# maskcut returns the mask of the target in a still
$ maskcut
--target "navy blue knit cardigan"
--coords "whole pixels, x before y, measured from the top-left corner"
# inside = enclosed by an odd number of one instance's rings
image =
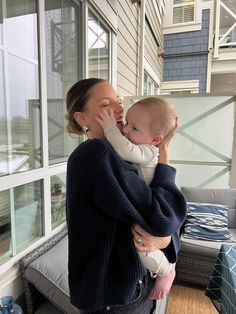
[[[186,203],[184,197],[175,184],[175,175],[176,171],[173,167],[163,164],[158,164],[156,168],[154,178],[149,187],[138,176],[137,171],[133,165],[121,159],[109,143],[104,140],[88,140],[79,145],[69,157],[67,169],[67,217],[69,244],[69,283],[71,303],[79,309],[99,310],[108,305],[128,303],[136,288],[137,283],[147,272],[142,265],[133,243],[131,229],[132,223],[137,223],[152,235],[161,236],[172,235],[172,240],[170,244],[164,251],[170,262],[175,262],[179,247],[179,240],[177,232],[183,223],[186,213]]]

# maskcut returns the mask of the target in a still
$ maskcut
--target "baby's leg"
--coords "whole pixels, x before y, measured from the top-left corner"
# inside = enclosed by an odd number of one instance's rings
[[[154,286],[149,296],[150,299],[153,300],[157,300],[165,298],[166,296],[169,292],[173,283],[175,276],[175,269],[173,268],[169,273],[163,276],[159,277],[157,275]]]
[[[153,288],[149,297],[150,299],[154,299],[156,300],[164,298],[168,293],[169,292],[174,280],[175,276],[175,264],[170,263],[163,252],[160,250],[156,250],[156,251],[145,253],[139,253],[142,262],[145,267],[151,272],[156,274],[156,279],[155,284]]]

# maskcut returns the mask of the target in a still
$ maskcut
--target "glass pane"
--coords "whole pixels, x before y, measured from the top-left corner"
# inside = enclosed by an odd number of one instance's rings
[[[5,190],[7,191],[1,191],[0,194],[0,264],[1,264],[7,260],[11,255],[11,231],[10,210],[10,195],[9,190]]]
[[[2,44],[2,39],[3,33],[2,35],[3,29],[3,5],[2,0],[0,0],[0,44]]]
[[[31,183],[20,186],[14,188],[14,208],[15,230],[15,244],[17,252],[21,250],[34,241],[43,235],[42,210],[42,203],[43,197],[42,193],[43,189],[42,183],[40,180],[35,182]]]
[[[229,187],[229,168],[221,166],[197,165],[190,165],[170,164],[177,169],[176,183],[179,188],[182,186],[186,186],[210,188],[224,188]]]
[[[232,98],[228,96],[182,97],[173,97],[174,98],[169,98],[169,100],[176,108],[179,118],[179,129],[174,141],[174,145],[171,145],[171,159],[180,160],[202,161],[221,162],[230,160],[232,153],[233,124],[234,122],[234,102]],[[227,121],[227,123],[222,123],[222,121]],[[220,128],[215,126],[220,125]]]
[[[0,69],[0,87],[1,91],[0,102],[0,118],[2,122],[1,129],[1,137],[0,166],[0,175],[18,172],[37,168],[41,166],[41,145],[39,91],[37,44],[37,24],[36,1],[29,0],[22,2],[12,1],[5,2],[6,6],[4,21],[4,25],[6,33],[6,43],[3,39],[3,49],[5,52],[4,58],[0,55],[1,68]]]
[[[47,87],[48,109],[48,127],[49,149],[49,154],[50,164],[66,161],[71,152],[78,144],[78,138],[74,138],[68,135],[65,129],[66,122],[65,121],[66,108],[64,99],[68,90],[78,79],[78,36],[80,32],[78,30],[78,12],[79,8],[71,2],[58,0],[44,2],[46,6],[45,17],[46,47],[47,69]]]
[[[187,5],[189,6],[185,6],[175,7],[173,10],[173,22],[174,24],[181,23],[185,23],[194,21],[194,5]]]
[[[66,216],[65,209],[66,205],[65,194],[66,183],[65,185],[66,179],[66,175],[67,174],[63,173],[61,174],[52,176],[51,179],[51,213],[52,229],[53,229],[62,223],[65,222]]]
[[[10,92],[11,114],[11,139],[13,147],[12,153],[11,168],[12,166],[11,172],[15,172],[37,168],[41,166],[41,158],[40,115],[38,83],[38,66],[13,56],[9,56],[9,80]]]
[[[1,51],[0,52],[0,135],[1,133],[0,140],[0,148],[1,146],[0,153],[0,176],[7,174],[8,174],[8,157],[7,150],[8,152],[7,141],[7,127],[6,108],[6,104],[4,86],[4,80],[3,59],[3,55]]]
[[[174,5],[178,4],[182,4],[190,2],[194,2],[194,0],[174,0]]]
[[[98,17],[95,17],[89,10],[88,17],[88,51],[89,59],[88,63],[89,71],[89,77],[95,77],[102,78],[109,81],[109,32],[101,22]]]
[[[148,77],[145,71],[144,76],[143,91],[143,95],[147,95],[147,85]]]
[[[188,96],[184,97],[172,96],[165,96],[166,99],[175,106],[179,117],[179,127],[176,135],[170,146],[170,152],[171,160],[178,161],[184,165],[176,165],[180,170],[178,174],[179,178],[178,182],[182,185],[187,184],[193,186],[203,185],[215,187],[227,187],[229,178],[229,168],[231,164],[232,156],[232,146],[234,118],[234,107],[235,105],[233,96],[221,96],[206,95],[202,96]],[[191,161],[192,165],[187,164]]]
[[[4,21],[6,29],[6,34],[8,50],[13,53],[19,55],[26,57],[26,56],[34,59],[38,59],[37,52],[38,51],[37,44],[37,26],[36,5],[36,0],[28,0],[26,1],[6,1],[6,18]]]

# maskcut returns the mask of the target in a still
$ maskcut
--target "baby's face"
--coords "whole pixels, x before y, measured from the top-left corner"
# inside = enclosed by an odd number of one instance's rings
[[[132,143],[137,144],[153,144],[152,141],[152,136],[150,130],[151,115],[149,111],[142,106],[138,105],[134,105],[128,109],[126,116],[126,124],[123,128],[123,135],[129,139]]]

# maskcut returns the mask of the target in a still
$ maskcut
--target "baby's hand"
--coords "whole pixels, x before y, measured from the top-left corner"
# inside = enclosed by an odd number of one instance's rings
[[[103,109],[100,113],[99,111],[99,117],[97,117],[95,118],[97,122],[101,125],[103,129],[109,126],[113,125],[117,125],[117,122],[115,117],[114,114],[113,110],[111,108],[107,110]]]

